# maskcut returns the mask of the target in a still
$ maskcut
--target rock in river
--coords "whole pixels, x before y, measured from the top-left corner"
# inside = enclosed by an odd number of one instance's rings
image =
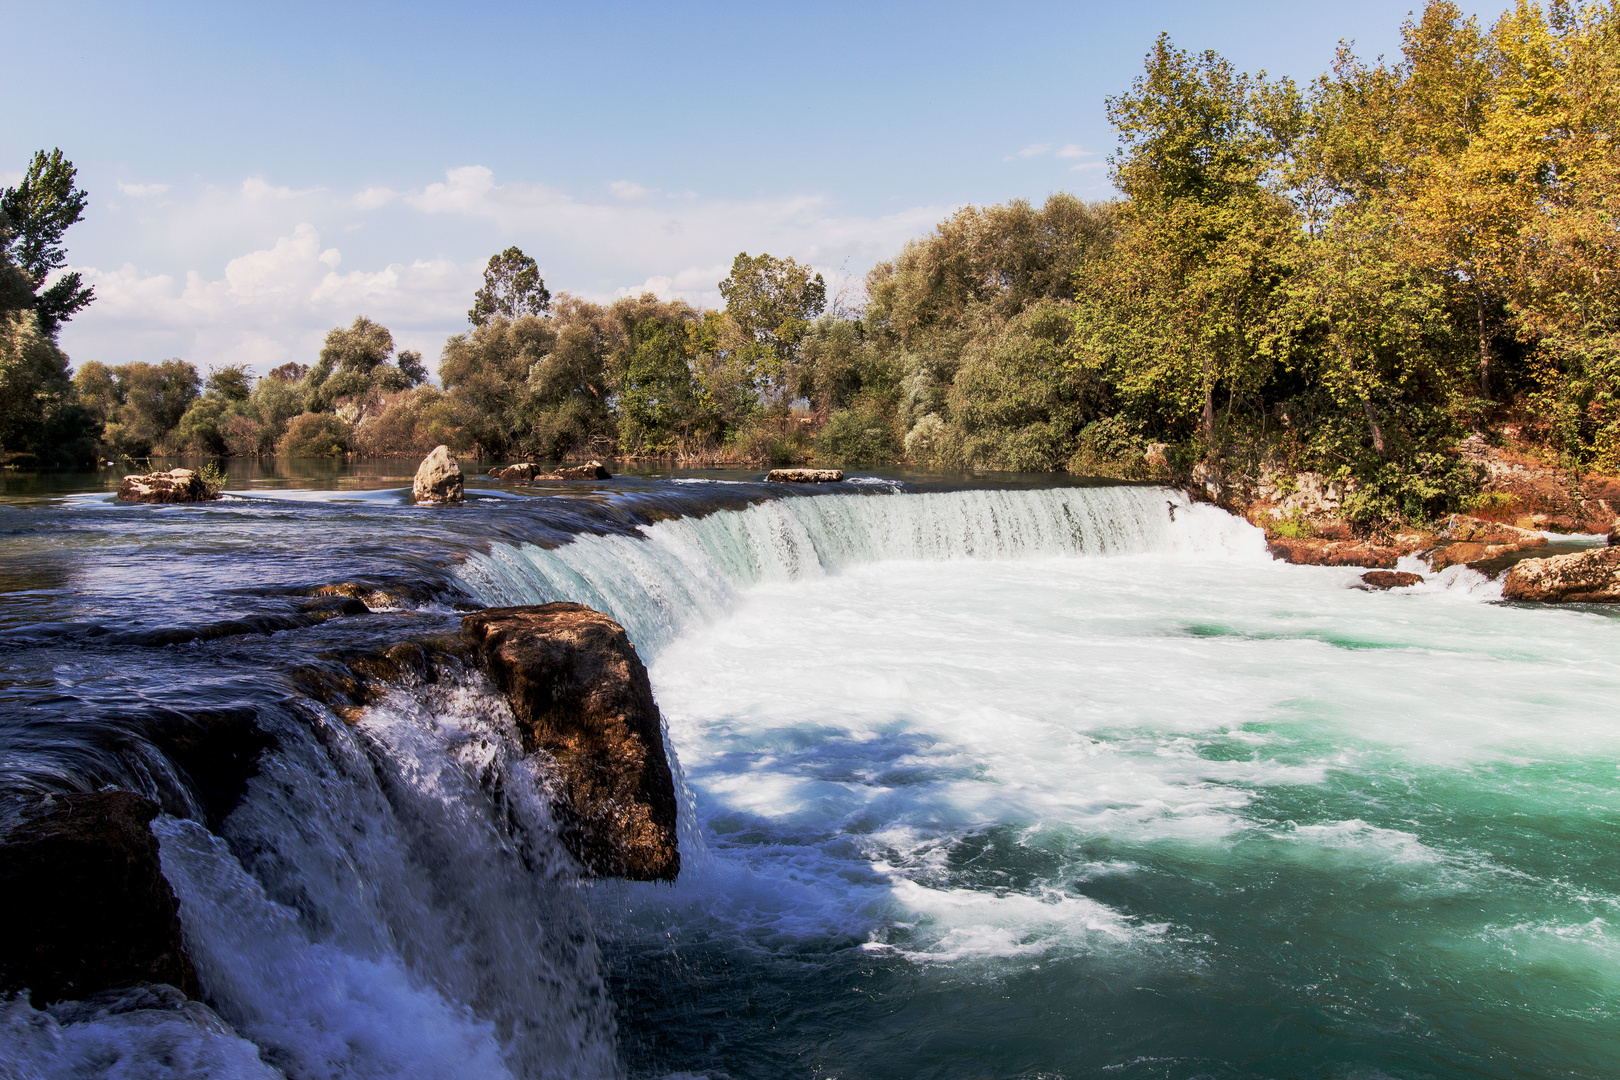
[[[784,483],[811,483],[834,482],[844,480],[844,475],[841,470],[829,469],[786,468],[770,470],[766,478],[767,482]]]
[[[554,758],[563,793],[556,803],[564,840],[590,875],[624,877],[636,880],[672,880],[679,874],[674,787],[664,748],[661,719],[645,669],[622,627],[610,618],[582,605],[562,602],[535,606],[487,609],[464,617],[460,636],[482,654],[484,666],[510,702],[527,751],[544,750]]]
[[[155,472],[147,474],[128,474],[122,478],[118,494],[119,500],[146,503],[184,503],[219,499],[219,493],[203,481],[194,470],[178,468],[166,472]]]
[[[447,446],[439,445],[423,461],[414,479],[413,496],[417,503],[460,503],[463,498],[463,477],[458,464],[451,454]]]
[[[79,999],[104,990],[147,983],[168,983],[195,997],[198,993],[196,975],[182,945],[177,901],[159,866],[159,843],[148,827],[160,809],[154,801],[127,791],[50,794],[0,840],[0,892],[7,906],[6,926],[0,936],[0,995],[28,989],[36,1006],[66,999]]]
[[[1424,580],[1422,575],[1405,571],[1372,570],[1363,574],[1361,579],[1365,586],[1374,590],[1387,590],[1393,588],[1403,588],[1419,584]]]
[[[1506,600],[1557,603],[1566,602],[1620,603],[1620,547],[1605,547],[1546,558],[1522,560],[1512,567],[1504,580],[1503,595]]]

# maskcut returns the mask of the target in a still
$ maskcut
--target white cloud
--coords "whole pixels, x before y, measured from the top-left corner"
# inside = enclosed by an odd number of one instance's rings
[[[1082,172],[1090,170],[1100,169],[1106,167],[1107,163],[1103,161],[1098,161],[1094,162],[1087,162],[1081,163],[1071,166],[1070,172]]]
[[[150,184],[130,184],[119,181],[117,185],[118,190],[126,196],[137,198],[143,198],[162,194],[170,190],[170,185],[158,183]]]
[[[1029,158],[1042,155],[1052,150],[1054,144],[1048,143],[1038,143],[1029,145],[1017,152],[1016,157],[1023,158]],[[1009,158],[1006,160],[1013,160]]]
[[[1100,156],[1100,152],[1086,150],[1076,144],[1068,144],[1057,150],[1056,157],[1070,159],[1075,158]]]
[[[614,181],[609,186],[614,195],[621,199],[630,200],[645,198],[651,193],[649,189],[639,184],[627,181]]]
[[[242,196],[253,201],[266,199],[285,200],[298,199],[322,192],[323,188],[313,188],[300,191],[284,186],[274,187],[261,178],[250,178],[242,182],[241,189]]]
[[[368,187],[353,197],[349,204],[354,208],[365,211],[378,209],[389,204],[398,197],[398,193],[386,187]]]

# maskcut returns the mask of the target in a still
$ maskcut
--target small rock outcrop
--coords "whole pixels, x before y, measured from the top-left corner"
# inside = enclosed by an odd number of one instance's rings
[[[1399,558],[1406,553],[1402,548],[1348,540],[1274,537],[1268,541],[1268,549],[1275,558],[1290,564],[1373,568],[1393,570]]]
[[[564,841],[590,875],[645,880],[674,880],[680,865],[675,833],[676,805],[672,776],[666,759],[661,720],[646,671],[622,627],[607,616],[575,603],[554,603],[536,606],[487,609],[464,617],[460,637],[480,654],[486,670],[511,704],[527,751],[544,750],[555,760],[561,789],[556,801]]]
[[[1422,575],[1405,571],[1372,570],[1362,575],[1361,580],[1368,589],[1383,590],[1408,587],[1419,584],[1424,580]]]
[[[1503,583],[1504,600],[1553,603],[1620,603],[1620,547],[1604,547],[1565,555],[1521,560],[1508,571]]]
[[[585,480],[612,479],[612,474],[598,461],[593,460],[583,465],[561,467],[548,471],[536,463],[521,463],[501,468],[492,468],[487,475],[492,479],[509,482]]]
[[[820,483],[841,481],[845,478],[842,470],[833,469],[784,468],[771,470],[766,477],[767,482],[782,483]]]
[[[169,471],[144,474],[128,474],[122,478],[117,496],[119,500],[146,503],[185,503],[207,501],[219,498],[219,492],[205,483],[194,470],[177,468]]]
[[[80,999],[105,990],[147,983],[167,983],[194,997],[198,995],[197,977],[182,944],[177,901],[159,865],[159,845],[149,826],[159,811],[158,803],[129,791],[49,795],[0,840],[0,891],[8,910],[5,931],[0,937],[0,995],[28,989],[37,1008],[63,999]]]
[[[440,444],[424,460],[417,471],[413,485],[413,498],[418,503],[460,503],[463,499],[464,488],[462,474],[458,464],[446,446]]]

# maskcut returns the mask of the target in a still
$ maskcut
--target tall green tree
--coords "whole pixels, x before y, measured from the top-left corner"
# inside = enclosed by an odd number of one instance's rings
[[[790,258],[778,258],[764,253],[753,258],[743,251],[735,258],[730,275],[718,285],[726,304],[725,313],[736,333],[734,344],[739,366],[752,378],[757,392],[766,399],[780,394],[790,380],[799,356],[800,346],[814,319],[826,309],[826,287],[822,275]]]
[[[82,219],[88,195],[76,186],[76,170],[58,148],[49,153],[37,151],[19,184],[0,191],[0,263],[8,264],[27,277],[28,297],[16,296],[15,278],[9,288],[0,281],[0,293],[14,293],[9,303],[23,302],[35,312],[40,332],[54,340],[61,325],[94,300],[93,289],[84,286],[78,271],[61,275],[54,283],[46,284],[48,277],[66,263],[66,251],[61,240],[68,228]]]
[[[536,262],[515,245],[490,258],[484,272],[484,284],[475,295],[473,307],[468,312],[468,321],[476,327],[484,326],[490,319],[498,317],[513,320],[527,316],[544,316],[551,308],[551,296],[541,276]]]
[[[1304,126],[1303,105],[1291,82],[1237,72],[1227,60],[1212,52],[1189,54],[1161,35],[1129,92],[1108,100],[1108,114],[1120,136],[1120,149],[1112,159],[1114,181],[1130,200],[1121,208],[1121,240],[1091,268],[1095,284],[1078,302],[1074,346],[1081,360],[1111,381],[1141,414],[1152,413],[1172,430],[1195,420],[1206,457],[1216,455],[1216,390],[1223,390],[1229,401],[1252,394],[1271,378],[1278,362],[1272,330],[1284,283],[1297,269],[1303,235],[1295,208],[1279,194],[1294,143]]]

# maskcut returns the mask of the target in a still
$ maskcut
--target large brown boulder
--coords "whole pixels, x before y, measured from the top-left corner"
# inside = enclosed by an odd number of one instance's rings
[[[599,461],[593,460],[582,465],[561,467],[549,472],[536,475],[535,479],[552,480],[588,480],[609,479],[613,476]]]
[[[1554,603],[1571,602],[1620,603],[1620,547],[1603,547],[1582,552],[1537,559],[1524,559],[1513,566],[1504,579],[1503,594],[1506,600]]]
[[[422,462],[414,479],[413,488],[413,498],[418,503],[458,503],[463,500],[464,484],[460,468],[447,446],[439,445]]]
[[[117,498],[124,501],[148,503],[184,503],[213,500],[220,497],[219,492],[203,481],[194,470],[177,468],[169,471],[126,475],[122,478]]]
[[[813,483],[834,482],[844,480],[844,475],[841,470],[833,469],[784,468],[771,470],[766,477],[767,482],[782,483]]]
[[[489,474],[491,478],[503,481],[528,481],[543,473],[544,469],[538,464],[530,462],[516,464],[502,468],[492,469]]]
[[[661,721],[646,670],[621,626],[608,617],[577,603],[554,603],[537,606],[486,609],[464,617],[460,636],[480,653],[487,671],[511,704],[527,751],[543,750],[555,759],[560,788],[556,806],[565,842],[590,875],[641,880],[674,880],[680,864],[676,841],[676,803],[672,776],[665,755]]]
[[[28,989],[36,1006],[143,983],[167,983],[197,997],[197,977],[182,944],[176,897],[161,872],[158,842],[148,827],[159,811],[158,803],[129,791],[52,794],[0,839],[0,894],[6,905],[5,931],[0,934],[0,995]]]

